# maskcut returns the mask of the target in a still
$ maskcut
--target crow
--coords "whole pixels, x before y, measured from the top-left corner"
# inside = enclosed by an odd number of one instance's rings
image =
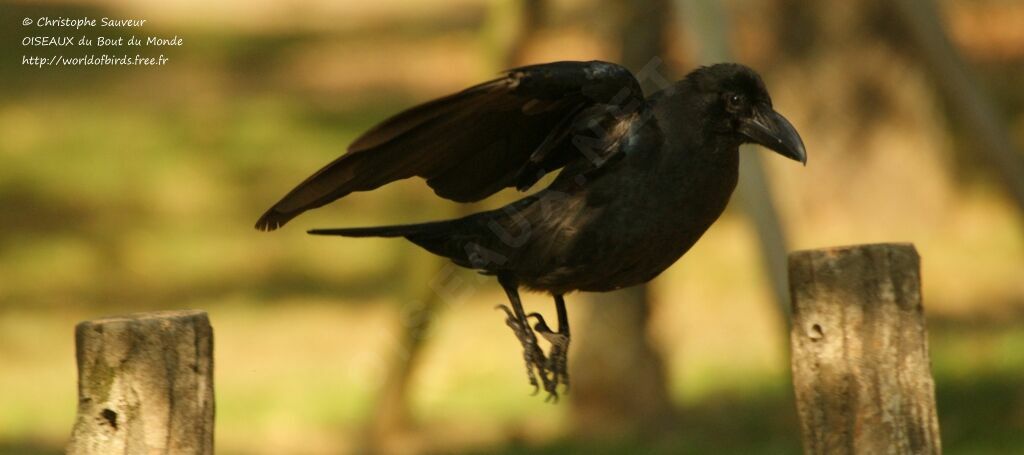
[[[492,80],[406,110],[373,127],[352,143],[347,152],[305,180],[262,215],[255,228],[273,231],[306,210],[317,208],[356,191],[369,191],[396,180],[421,176],[439,197],[459,202],[479,201],[509,186],[524,192],[549,173],[561,170],[547,187],[503,207],[455,219],[417,224],[310,230],[309,234],[354,237],[402,237],[461,266],[497,277],[512,306],[498,305],[522,347],[529,383],[557,400],[559,384],[568,389],[567,354],[570,337],[564,295],[573,291],[604,292],[644,283],[654,278],[681,257],[722,214],[738,181],[739,145],[753,142],[806,165],[806,151],[792,123],[776,112],[760,75],[742,64],[722,63],[697,69],[658,92],[645,96],[635,76],[622,66],[602,61],[564,61],[513,68]],[[525,314],[519,296],[520,287],[553,295],[557,317],[557,332],[549,327],[540,313]],[[552,345],[546,355],[538,346],[537,333]]]

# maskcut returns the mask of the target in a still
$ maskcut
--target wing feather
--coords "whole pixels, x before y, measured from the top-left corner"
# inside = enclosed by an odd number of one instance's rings
[[[574,149],[570,135],[579,128],[581,112],[605,111],[610,112],[629,106],[642,105],[643,95],[638,83],[630,72],[614,63],[594,62],[558,62],[511,69],[501,77],[406,110],[373,127],[353,142],[346,153],[312,175],[287,194],[257,221],[256,228],[262,230],[276,229],[304,211],[321,206],[356,191],[368,191],[393,181],[419,176],[441,197],[461,202],[477,201],[512,185],[524,191],[543,175],[581,157]]]

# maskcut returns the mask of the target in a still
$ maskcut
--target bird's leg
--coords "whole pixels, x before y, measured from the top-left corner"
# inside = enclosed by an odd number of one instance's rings
[[[553,332],[548,326],[541,315],[537,313],[532,313],[527,316],[536,317],[538,322],[534,325],[534,329],[550,343],[551,347],[547,355],[548,361],[547,367],[552,373],[554,383],[565,385],[565,391],[569,390],[569,378],[567,366],[568,351],[570,340],[570,333],[563,295],[554,295],[558,321],[558,332]]]
[[[538,346],[536,337],[528,322],[519,297],[516,282],[506,277],[499,276],[499,281],[506,292],[511,304],[511,309],[504,305],[498,305],[507,315],[506,324],[511,328],[523,347],[523,354],[530,382],[535,388],[534,394],[539,387],[536,376],[539,375],[544,388],[548,392],[554,394],[556,383],[553,379],[548,377],[547,360]]]

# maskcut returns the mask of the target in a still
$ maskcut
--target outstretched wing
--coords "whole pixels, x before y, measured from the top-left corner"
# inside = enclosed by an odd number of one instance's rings
[[[512,185],[524,191],[542,176],[582,156],[572,144],[572,133],[582,128],[599,129],[600,116],[630,114],[642,105],[643,95],[639,84],[630,72],[621,66],[600,61],[582,62],[567,61],[521,67],[507,71],[502,77],[404,111],[369,130],[350,145],[348,152],[306,179],[267,211],[256,223],[257,230],[274,230],[304,211],[322,206],[355,191],[371,190],[390,182],[415,176],[423,177],[438,196],[460,202],[478,201]]]

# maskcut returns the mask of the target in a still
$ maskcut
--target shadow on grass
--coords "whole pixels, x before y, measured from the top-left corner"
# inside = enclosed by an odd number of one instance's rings
[[[607,440],[566,438],[543,444],[529,444],[518,441],[512,441],[504,445],[459,452],[466,455],[501,454],[505,455],[532,454],[585,454],[589,455],[638,454],[662,455],[687,453],[702,454],[792,454],[801,452],[796,414],[789,398],[775,393],[769,396],[747,397],[717,396],[680,408],[677,417],[677,432],[655,436],[631,437]]]

